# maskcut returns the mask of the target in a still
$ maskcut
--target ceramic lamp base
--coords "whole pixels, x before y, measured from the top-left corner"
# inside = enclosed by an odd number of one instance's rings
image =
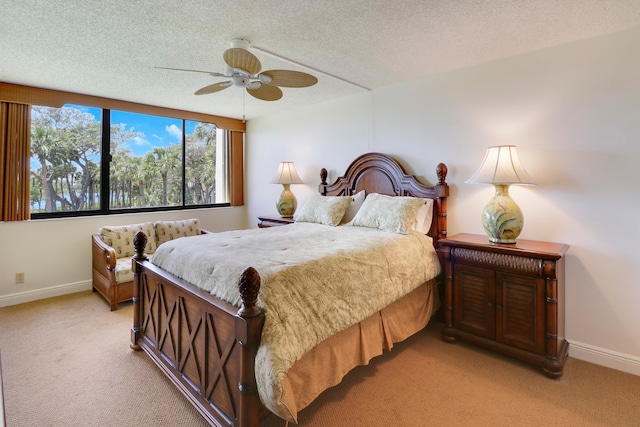
[[[290,190],[290,184],[282,184],[284,188],[276,204],[277,210],[282,217],[288,218],[292,217],[296,210],[297,206],[297,201],[295,196]]]
[[[485,207],[482,214],[482,223],[485,231],[489,237],[490,241],[496,243],[511,244],[516,243],[516,238],[520,235],[523,225],[523,216],[521,210],[509,195],[509,185],[501,185],[495,184],[495,194]]]

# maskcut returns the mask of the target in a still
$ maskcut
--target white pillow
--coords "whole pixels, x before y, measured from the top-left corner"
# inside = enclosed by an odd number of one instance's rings
[[[365,199],[366,194],[364,190],[361,191],[352,196],[352,203],[348,207],[340,223],[340,225],[346,224],[352,220],[355,216],[362,205]]]
[[[351,223],[354,226],[360,226],[379,229],[402,234],[408,234],[412,226],[416,220],[418,211],[425,203],[425,199],[410,197],[395,197],[372,193],[367,196],[364,202]]]
[[[428,234],[430,230],[432,222],[433,208],[433,199],[423,199],[426,203],[420,207],[417,214],[416,219],[411,228],[413,230],[415,230],[423,234]]]
[[[343,217],[347,209],[352,202],[352,197],[348,196],[322,196],[318,194],[313,194],[309,200],[305,204],[302,208],[299,216],[297,217],[296,222],[308,222],[317,223],[334,226],[338,225]]]

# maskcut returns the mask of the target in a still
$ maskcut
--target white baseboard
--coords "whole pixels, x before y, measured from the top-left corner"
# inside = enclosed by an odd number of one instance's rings
[[[640,358],[633,356],[616,352],[586,344],[569,340],[570,345],[569,350],[570,357],[582,360],[599,365],[622,371],[631,374],[640,376]]]
[[[92,280],[83,281],[55,286],[47,288],[28,291],[7,295],[0,296],[0,307],[10,306],[38,300],[89,290],[92,288]]]

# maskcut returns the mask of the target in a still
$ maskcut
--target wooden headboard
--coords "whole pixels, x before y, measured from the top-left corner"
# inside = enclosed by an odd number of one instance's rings
[[[340,177],[332,184],[327,183],[327,171],[324,167],[320,173],[322,182],[319,186],[319,192],[326,196],[339,196],[352,195],[362,190],[367,194],[376,193],[393,196],[408,196],[434,199],[434,211],[432,223],[428,235],[433,238],[435,248],[439,247],[439,240],[447,237],[447,198],[449,194],[449,188],[446,183],[447,167],[443,162],[436,167],[436,173],[438,177],[438,184],[431,186],[423,184],[414,175],[407,175],[402,166],[394,159],[385,154],[373,152],[364,154],[355,159],[348,167],[344,175]]]

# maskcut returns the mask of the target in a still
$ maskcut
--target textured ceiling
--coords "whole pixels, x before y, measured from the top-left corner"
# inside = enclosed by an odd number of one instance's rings
[[[340,1],[268,0],[187,0],[183,1],[147,0],[111,0],[105,3],[82,0],[2,0],[0,19],[0,81],[68,91],[237,118],[251,118],[274,112],[332,99],[402,81],[626,29],[640,24],[640,0],[344,0]],[[274,102],[261,101],[244,94],[243,88],[233,87],[217,93],[199,96],[193,94],[198,88],[224,80],[205,74],[163,70],[154,67],[169,67],[225,72],[222,55],[232,39],[239,37],[249,40],[256,49],[251,50],[262,62],[264,69],[290,69],[308,72],[319,77],[318,85],[302,89],[284,88],[284,98]],[[314,71],[268,55],[264,50],[311,67]]]

